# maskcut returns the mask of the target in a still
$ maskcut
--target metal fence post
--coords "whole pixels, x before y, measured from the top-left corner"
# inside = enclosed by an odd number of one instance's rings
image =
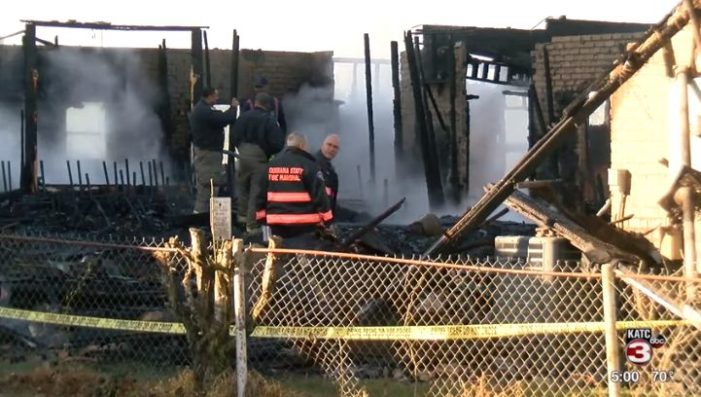
[[[615,278],[612,264],[606,264],[602,266],[602,283],[603,297],[606,347],[608,393],[609,397],[620,397],[620,382],[615,382],[611,380],[611,376],[612,372],[620,370],[620,361],[618,345],[618,337],[616,327],[616,301]]]
[[[237,397],[245,397],[246,393],[247,373],[247,357],[246,326],[245,322],[246,314],[245,283],[245,267],[246,263],[243,251],[243,240],[235,239],[233,246],[233,254],[235,259],[234,276],[235,327],[236,349],[236,369]]]

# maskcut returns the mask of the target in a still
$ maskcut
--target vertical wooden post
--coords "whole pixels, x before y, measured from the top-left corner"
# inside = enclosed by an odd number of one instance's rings
[[[258,321],[268,306],[273,294],[274,285],[277,278],[276,263],[276,255],[272,252],[268,252],[261,281],[261,292],[257,300],[252,309],[252,313],[251,317],[254,323]],[[281,246],[282,240],[276,236],[271,236],[268,241],[268,247],[271,251]]]
[[[398,44],[396,41],[391,41],[391,59],[392,81],[394,96],[393,105],[394,127],[395,137],[394,141],[395,161],[395,170],[398,175],[402,166],[404,153],[403,148],[404,143],[403,138],[403,129],[401,107],[401,97],[400,74]]]
[[[191,105],[194,106],[201,97],[203,86],[202,78],[203,73],[202,33],[201,29],[193,29],[191,32],[191,77],[190,81],[191,87]]]
[[[233,34],[232,52],[231,63],[230,88],[231,98],[238,98],[238,84],[239,68],[240,42],[238,34],[236,29],[234,29]]]
[[[432,210],[442,207],[444,203],[444,198],[433,132],[433,127],[425,96],[424,87],[421,70],[421,59],[418,38],[415,43],[413,42],[411,32],[405,32],[405,42],[407,58],[409,68],[415,107],[417,134],[419,136],[429,201],[429,205]]]
[[[370,180],[372,184],[374,184],[376,175],[375,164],[375,143],[373,107],[372,88],[372,81],[371,62],[370,47],[369,34],[365,33],[364,36],[364,44],[365,66],[367,113],[368,123],[369,141],[370,173]]]
[[[461,190],[458,166],[458,153],[457,124],[456,107],[457,85],[456,79],[458,75],[456,69],[457,65],[454,39],[452,33],[449,37],[449,49],[448,53],[449,61],[449,84],[450,106],[449,117],[451,140],[451,162],[450,183],[452,190],[452,197],[454,205],[460,204],[462,192]],[[466,76],[460,75],[461,80]]]
[[[34,193],[38,190],[37,181],[37,155],[38,129],[37,125],[38,117],[37,102],[38,84],[39,78],[37,66],[36,25],[29,23],[25,27],[25,33],[23,39],[24,62],[25,72],[25,100],[24,105],[25,115],[24,122],[25,128],[24,147],[22,148],[24,161],[21,167],[20,184],[20,189],[26,193]]]
[[[545,110],[547,118],[546,120],[547,124],[546,132],[550,127],[555,121],[555,114],[553,93],[552,78],[549,60],[549,53],[546,46],[543,45],[542,50],[545,85],[545,100],[546,108]],[[549,162],[549,169],[553,171],[552,178],[559,178],[559,161],[557,152],[550,155]]]
[[[231,240],[224,240],[221,248],[216,250],[216,261],[219,266],[215,274],[214,295],[214,306],[215,304],[214,315],[215,323],[223,328],[223,333],[224,331],[228,334],[228,328],[231,318],[230,313],[232,284],[231,280],[232,268],[233,246]]]
[[[212,82],[211,81],[211,72],[210,55],[208,41],[207,31],[205,30],[203,31],[204,45],[205,70],[206,79],[205,79],[207,87],[211,87]]]
[[[618,335],[616,329],[616,301],[615,278],[612,264],[607,264],[602,266],[602,283],[604,311],[605,333],[606,348],[608,383],[608,393],[609,397],[620,397],[620,383],[611,381],[611,373],[615,371],[620,371],[620,359],[618,345]]]
[[[163,38],[162,43],[159,47],[158,66],[158,82],[160,94],[160,101],[158,113],[164,133],[163,139],[167,147],[172,147],[171,142],[172,140],[173,130],[171,108],[169,88],[168,68],[167,51],[166,40]]]
[[[230,88],[230,92],[231,98],[238,98],[238,87],[239,65],[240,46],[239,37],[235,28],[233,34],[231,61]],[[233,201],[236,196],[236,176],[235,159],[229,156],[227,163],[227,179],[229,191],[229,195]],[[234,147],[231,139],[233,131],[233,123],[229,125],[229,130],[228,150],[234,151]]]
[[[246,397],[247,369],[247,354],[246,331],[246,325],[245,323],[246,315],[245,278],[246,270],[246,253],[243,252],[243,240],[235,239],[233,246],[233,255],[235,259],[234,268],[234,295],[235,313],[236,357],[237,397]]]

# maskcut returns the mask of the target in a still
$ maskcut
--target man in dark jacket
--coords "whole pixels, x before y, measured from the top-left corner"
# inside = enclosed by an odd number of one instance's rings
[[[323,142],[320,149],[315,156],[323,174],[325,179],[326,191],[330,203],[330,207],[335,219],[336,213],[336,207],[339,184],[339,178],[331,162],[332,159],[337,155],[340,148],[340,137],[336,134],[331,134],[326,137]]]
[[[287,135],[287,127],[286,120],[281,101],[277,98],[273,96],[273,105],[271,109],[274,113],[279,126],[283,133]],[[262,76],[257,76],[254,81],[254,91],[256,95],[260,93],[269,93],[268,88],[268,80]],[[241,113],[255,109],[254,99],[252,98],[244,101],[241,105]]]
[[[256,218],[260,223],[267,224],[271,229],[272,234],[287,239],[299,239],[312,238],[318,227],[330,221],[331,213],[323,175],[314,157],[306,151],[306,139],[303,135],[293,132],[287,137],[287,146],[284,151],[271,160],[267,168],[267,177],[263,179],[263,188],[256,197]]]
[[[280,152],[284,146],[285,140],[284,134],[279,127],[271,111],[273,104],[272,97],[265,93],[256,94],[254,109],[241,115],[234,126],[232,137],[232,143],[238,149],[239,159],[237,170],[237,182],[239,190],[238,205],[238,221],[246,224],[246,228],[249,233],[256,233],[260,231],[259,226],[255,219],[255,210],[254,201],[270,157]]]
[[[193,213],[209,212],[210,183],[211,179],[217,188],[227,184],[222,163],[222,152],[224,140],[224,127],[235,122],[239,103],[234,97],[231,102],[231,106],[227,111],[222,112],[214,108],[219,98],[217,90],[212,88],[204,88],[202,98],[195,106],[190,115],[190,123],[193,148],[193,162],[196,179],[196,199]]]

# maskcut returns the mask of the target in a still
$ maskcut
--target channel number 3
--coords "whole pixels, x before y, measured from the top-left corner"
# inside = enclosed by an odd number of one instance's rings
[[[637,339],[629,342],[626,347],[626,354],[627,358],[631,363],[639,365],[644,365],[650,362],[652,355],[652,347],[649,342],[643,339]]]

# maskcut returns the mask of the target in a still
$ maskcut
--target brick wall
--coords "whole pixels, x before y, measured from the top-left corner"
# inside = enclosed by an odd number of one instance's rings
[[[554,112],[556,120],[562,111],[576,95],[586,88],[592,81],[599,77],[610,68],[612,64],[625,50],[627,44],[639,38],[641,34],[608,34],[584,36],[573,36],[553,37],[551,43],[537,44],[532,56],[534,73],[533,79],[544,114],[547,121],[547,110],[544,47],[548,55],[552,85]]]
[[[678,165],[680,155],[675,143],[670,145],[670,137],[675,137],[679,128],[678,111],[679,91],[674,79],[667,77],[661,50],[612,96],[610,113],[611,119],[611,169],[628,169],[631,174],[631,193],[625,204],[625,213],[636,215],[622,226],[626,229],[641,232],[661,226],[665,227],[647,236],[657,247],[662,246],[664,255],[673,259],[680,258],[680,250],[670,248],[679,244],[666,244],[680,238],[679,231],[668,227],[667,213],[656,203],[669,189]],[[688,65],[692,43],[691,31],[688,27],[673,38],[672,42],[677,65]],[[698,115],[699,103],[698,97],[692,91],[689,96],[691,113],[692,129]],[[699,138],[692,137],[692,163],[698,170],[699,142]],[[620,209],[618,195],[614,193],[614,213]],[[659,163],[660,158],[669,158],[670,168]]]
[[[302,53],[254,50],[242,49],[240,53],[239,80],[239,96],[243,98],[253,96],[253,77],[258,74],[264,75],[268,80],[271,93],[284,99],[287,94],[294,93],[306,82],[311,81],[333,83],[333,52]],[[171,112],[174,123],[174,129],[171,139],[172,148],[182,155],[187,151],[188,139],[188,132],[187,114],[190,108],[190,68],[191,62],[189,49],[167,49],[168,83]],[[22,84],[23,63],[22,48],[18,46],[0,46],[0,84],[3,88],[0,100],[11,100],[23,97]],[[134,54],[141,66],[138,72],[156,87],[158,87],[158,51],[154,49],[106,49],[69,47],[72,51],[101,52],[106,58],[121,53]],[[220,89],[222,100],[230,99],[231,50],[211,49],[210,53],[211,71],[211,81],[213,86]],[[38,47],[40,53],[50,50],[45,47]]]

